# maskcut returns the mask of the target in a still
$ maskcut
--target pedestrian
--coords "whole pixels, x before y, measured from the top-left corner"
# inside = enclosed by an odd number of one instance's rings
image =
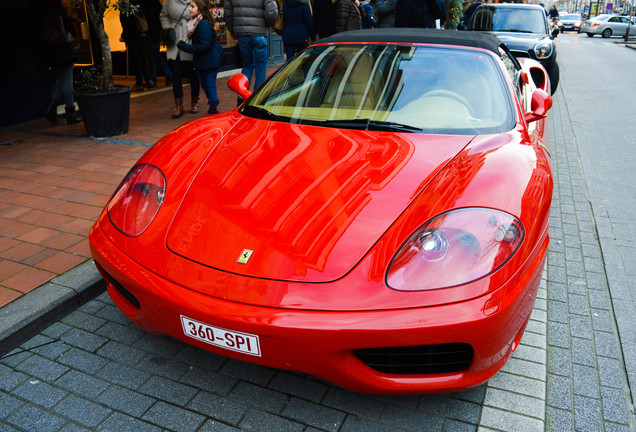
[[[284,0],[282,9],[284,18],[284,24],[282,37],[287,61],[289,61],[299,52],[308,46],[310,40],[314,40],[316,37],[309,0]]]
[[[462,19],[462,23],[464,28],[467,28],[469,23],[470,19],[474,12],[482,3],[481,1],[475,1],[469,4],[464,12]]]
[[[131,0],[131,4],[140,7],[136,14],[126,15],[120,12],[120,21],[122,28],[121,40],[126,44],[127,53],[129,60],[133,67],[135,76],[135,84],[132,91],[144,91],[144,85],[148,88],[156,87],[156,84],[150,77],[147,66],[149,56],[147,39],[148,23],[142,10],[139,2],[135,0]]]
[[[368,0],[360,0],[360,4],[362,5],[363,12],[362,19],[362,23],[361,25],[362,29],[368,29],[375,28],[376,24],[373,15],[373,8]]]
[[[210,11],[210,6],[208,0],[192,0],[189,7],[190,19],[187,25],[186,39],[192,39],[190,44],[180,40],[177,44],[179,49],[185,52],[193,54],[194,60],[194,66],[199,76],[199,80],[208,100],[209,109],[207,114],[214,114],[218,113],[218,106],[219,102],[217,93],[216,82],[218,70],[218,65],[214,65],[214,47],[217,42],[217,36],[214,27],[214,19]]]
[[[395,11],[396,5],[398,0],[379,0],[375,5],[374,13],[376,18],[376,24],[378,28],[388,28],[395,27]]]
[[[183,76],[186,71],[190,70],[190,84],[191,106],[190,112],[194,114],[198,113],[199,109],[198,100],[199,102],[200,84],[199,78],[192,65],[192,54],[181,51],[177,46],[176,42],[185,39],[187,30],[187,23],[190,18],[188,11],[190,0],[165,0],[160,15],[161,25],[163,29],[174,29],[176,38],[175,43],[167,44],[167,57],[172,75],[173,94],[175,101],[175,107],[172,113],[172,118],[178,118],[184,115],[183,94]]]
[[[160,41],[162,26],[161,28],[160,15],[162,8],[162,4],[160,0],[141,0],[141,8],[145,15],[148,22],[147,42],[148,46],[147,48],[149,57],[148,62],[148,66],[149,76],[152,82],[157,83],[157,77],[159,73],[162,73],[166,80],[166,86],[171,85],[172,79],[172,73],[160,50],[161,39]]]
[[[338,32],[361,29],[362,25],[362,18],[364,11],[359,0],[337,0],[336,7],[336,31]]]
[[[396,12],[395,27],[425,28],[436,28],[436,20],[441,20],[446,17],[442,10],[439,3],[435,0],[398,0],[396,7]]]
[[[314,28],[316,33],[319,38],[325,38],[336,33],[336,0],[312,0],[312,7]]]
[[[276,0],[224,0],[224,16],[226,27],[230,32],[234,41],[238,43],[241,58],[243,63],[242,71],[255,91],[265,80],[266,76],[267,60],[268,28],[273,26],[278,15],[278,8]]]
[[[50,94],[50,101],[45,114],[47,119],[54,124],[58,124],[57,109],[59,102],[64,102],[67,125],[73,125],[82,121],[76,117],[73,93],[73,66],[76,59],[76,55],[73,45],[73,41],[77,34],[71,19],[62,5],[60,0],[48,0],[47,13],[42,34],[42,47],[44,57],[54,79]],[[61,41],[52,40],[50,31],[55,31],[53,26],[62,37]]]

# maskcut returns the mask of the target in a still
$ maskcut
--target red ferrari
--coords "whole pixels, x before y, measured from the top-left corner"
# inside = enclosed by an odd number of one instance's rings
[[[516,60],[499,40],[490,35],[439,30],[379,29],[338,34],[312,45],[282,67],[251,95],[245,75],[232,76],[228,85],[246,100],[239,109],[190,122],[165,136],[144,155],[123,180],[89,234],[93,256],[113,301],[130,319],[149,332],[169,335],[192,345],[233,358],[262,365],[308,373],[359,392],[396,394],[456,391],[480,385],[501,369],[518,345],[532,310],[548,247],[548,221],[553,185],[550,156],[544,144],[546,115],[552,103],[549,79],[540,64],[530,59]]]

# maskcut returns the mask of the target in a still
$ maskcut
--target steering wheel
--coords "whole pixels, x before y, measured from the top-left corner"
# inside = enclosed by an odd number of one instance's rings
[[[466,107],[472,117],[476,116],[473,109],[469,101],[464,97],[459,94],[449,90],[443,89],[436,89],[428,92],[421,97],[432,97],[436,96],[449,98],[459,102]]]

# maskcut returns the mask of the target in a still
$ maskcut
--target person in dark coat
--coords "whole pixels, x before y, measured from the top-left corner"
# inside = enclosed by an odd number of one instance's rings
[[[337,0],[336,7],[336,31],[339,32],[351,30],[358,30],[362,28],[362,17],[364,14],[364,10],[359,0]]]
[[[133,88],[134,91],[144,91],[144,82],[146,87],[151,88],[156,87],[156,83],[151,80],[147,67],[148,57],[147,31],[140,31],[136,22],[135,15],[125,15],[120,12],[120,21],[122,28],[121,40],[125,42],[129,60],[133,67],[135,75],[135,84]],[[134,4],[140,5],[138,1]]]
[[[309,0],[284,0],[282,9],[284,17],[284,24],[282,37],[287,61],[289,61],[299,52],[308,46],[309,40],[315,39],[316,33],[314,28]]]
[[[388,28],[395,27],[395,13],[396,5],[398,0],[378,0],[375,5],[375,9],[376,23],[378,28]]]
[[[187,24],[186,38],[191,38],[191,44],[181,41],[177,42],[177,47],[182,51],[193,54],[194,63],[194,67],[199,76],[200,84],[207,96],[209,105],[208,114],[215,114],[219,112],[217,108],[219,103],[216,85],[218,66],[214,64],[213,48],[217,41],[217,36],[214,27],[214,20],[211,14],[208,0],[192,0],[189,7],[191,19]]]
[[[172,73],[169,68],[166,61],[160,51],[161,35],[162,28],[160,20],[160,14],[163,6],[160,0],[141,0],[141,9],[146,17],[148,24],[148,30],[146,33],[148,57],[148,71],[150,79],[155,85],[157,81],[158,72],[161,72],[166,78],[166,85],[170,85],[172,81]]]
[[[370,29],[376,27],[376,23],[373,17],[373,9],[369,1],[365,0],[361,0],[360,2],[362,6],[364,12],[362,16],[362,29]]]
[[[336,0],[312,0],[312,6],[314,27],[315,31],[319,38],[325,38],[336,33]]]
[[[50,101],[45,114],[48,121],[58,124],[57,111],[57,107],[60,102],[64,102],[65,106],[67,124],[70,125],[78,123],[82,121],[75,116],[75,107],[73,95],[73,66],[76,59],[76,54],[72,42],[54,43],[48,40],[42,40],[42,49],[44,58],[54,78],[54,82],[50,92]],[[49,0],[47,13],[52,17],[61,16],[65,33],[69,33],[74,39],[77,35],[72,20],[69,16],[59,0]],[[44,25],[49,25],[50,21],[46,20]]]
[[[436,28],[435,20],[439,19],[441,20],[445,18],[439,4],[436,0],[398,0],[396,7],[395,27],[425,28]]]

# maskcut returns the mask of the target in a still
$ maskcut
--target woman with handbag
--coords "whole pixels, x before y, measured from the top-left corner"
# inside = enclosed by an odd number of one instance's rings
[[[186,39],[187,23],[190,17],[188,10],[190,4],[189,0],[165,0],[160,16],[161,25],[164,30],[174,29],[175,40],[167,43],[167,57],[169,65],[172,71],[173,94],[175,99],[175,107],[171,117],[178,118],[182,116],[184,112],[182,78],[185,67],[191,65],[192,59],[192,54],[181,51],[175,42]],[[197,73],[193,70],[190,75],[191,113],[198,113],[199,108],[198,103],[200,88],[199,78]]]
[[[215,49],[218,43],[215,29],[214,28],[214,20],[210,11],[208,0],[191,0],[189,10],[191,18],[187,25],[187,29],[186,36],[187,40],[191,40],[190,44],[182,40],[177,43],[177,47],[182,51],[193,54],[194,58],[194,66],[199,75],[200,82],[207,97],[209,106],[208,114],[214,114],[219,113],[217,109],[219,102],[217,93],[216,82],[217,75],[221,60],[215,53]]]

